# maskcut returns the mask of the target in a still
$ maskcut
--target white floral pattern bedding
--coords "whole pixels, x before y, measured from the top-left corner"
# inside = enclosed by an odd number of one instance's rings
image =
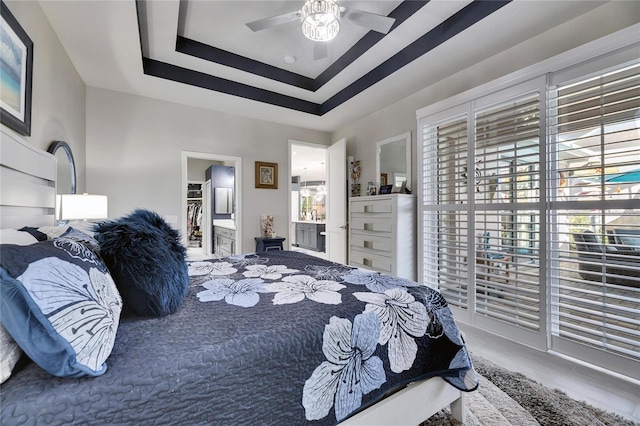
[[[336,421],[341,421],[361,408],[364,396],[393,383],[394,376],[413,369],[420,371],[419,377],[456,373],[450,382],[463,390],[474,390],[477,382],[459,332],[452,318],[446,302],[439,293],[409,280],[396,278],[375,272],[356,269],[289,252],[267,253],[237,256],[215,261],[191,262],[188,273],[203,290],[196,293],[200,302],[221,302],[243,308],[252,308],[260,302],[273,305],[274,311],[281,305],[294,305],[306,300],[317,304],[354,306],[352,311],[343,311],[343,317],[331,315],[324,326],[321,349],[326,359],[315,368],[302,389],[302,401],[306,420],[325,419],[333,408]],[[437,371],[426,371],[414,367],[420,346],[437,339],[443,339],[460,346],[456,355]]]
[[[438,292],[409,281],[333,263],[299,253],[272,251],[199,262],[189,262],[191,288],[179,312],[162,318],[122,317],[106,374],[95,378],[55,378],[30,363],[0,387],[0,424],[190,424],[331,425],[380,400],[388,393],[416,380],[438,375],[460,389],[468,391],[477,388],[477,379],[460,333],[454,322],[446,302]]]

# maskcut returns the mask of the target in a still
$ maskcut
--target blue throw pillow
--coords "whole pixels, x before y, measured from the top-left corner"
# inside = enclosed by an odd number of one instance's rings
[[[112,351],[122,307],[120,296],[105,264],[92,250],[72,236],[62,236],[54,239],[26,246],[4,244],[0,246],[0,319],[11,336],[32,360],[51,374],[62,377],[97,376],[104,374],[107,368],[105,361]]]
[[[187,294],[189,283],[188,270],[186,262],[186,249],[181,243],[179,233],[168,225],[162,217],[148,210],[138,209],[129,215],[113,221],[100,223],[96,226],[94,235],[100,246],[100,253],[109,269],[122,296],[125,308],[141,316],[164,316],[177,311]]]

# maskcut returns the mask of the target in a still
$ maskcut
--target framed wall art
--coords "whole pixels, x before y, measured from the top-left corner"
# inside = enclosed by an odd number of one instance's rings
[[[33,72],[33,43],[12,14],[4,2],[0,2],[1,10],[1,31],[0,68],[1,72],[0,87],[0,122],[23,135],[29,136],[31,131],[32,76]]]
[[[255,188],[278,189],[278,164],[276,163],[261,162],[255,161]]]

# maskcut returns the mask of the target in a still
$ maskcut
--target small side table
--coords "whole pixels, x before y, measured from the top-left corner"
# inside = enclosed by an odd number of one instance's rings
[[[256,243],[256,252],[261,252],[273,250],[278,250],[283,251],[283,243],[286,238],[282,237],[276,237],[272,238],[268,237],[255,237]]]

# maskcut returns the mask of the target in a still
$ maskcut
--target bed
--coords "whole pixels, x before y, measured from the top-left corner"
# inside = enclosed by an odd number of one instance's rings
[[[128,313],[121,314],[112,348],[106,359],[105,371],[98,369],[94,377],[56,377],[24,357],[6,382],[0,386],[1,424],[328,424],[417,424],[449,404],[456,419],[463,419],[464,392],[477,388],[477,378],[460,333],[441,294],[417,283],[288,251],[271,251],[187,263],[188,287],[180,306],[171,314],[158,317],[142,317]],[[53,223],[52,195],[56,189],[48,167],[23,168],[25,154],[46,162],[54,161],[3,130],[1,173],[13,175],[14,186],[23,181],[37,197],[5,196],[4,185],[0,205],[4,229]],[[7,258],[16,258],[26,249],[2,246]],[[18,150],[20,156],[6,154]]]

